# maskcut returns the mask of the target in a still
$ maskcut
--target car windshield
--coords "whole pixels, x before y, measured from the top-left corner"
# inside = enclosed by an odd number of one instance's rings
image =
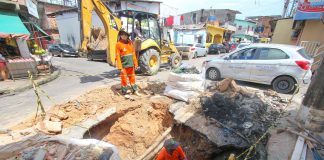
[[[299,49],[297,52],[303,57],[309,60],[312,58],[305,50],[306,49],[301,48],[303,49]]]
[[[72,47],[66,44],[59,44],[59,46],[63,49],[74,49]]]

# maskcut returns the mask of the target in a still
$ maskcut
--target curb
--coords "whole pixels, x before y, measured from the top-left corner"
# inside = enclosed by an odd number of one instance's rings
[[[0,90],[0,95],[3,96],[7,95],[8,94],[13,94],[25,91],[26,90],[33,88],[32,84],[28,84],[26,85],[12,89]],[[52,74],[46,78],[42,78],[38,80],[35,80],[35,83],[38,83],[36,84],[41,85],[52,81],[59,77],[60,73],[61,75],[61,70],[59,69],[56,71],[52,73],[54,74]]]

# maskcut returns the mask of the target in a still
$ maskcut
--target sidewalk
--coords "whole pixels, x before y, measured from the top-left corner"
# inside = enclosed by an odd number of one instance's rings
[[[12,94],[25,91],[32,88],[32,85],[29,79],[27,78],[23,79],[14,80],[4,81],[0,81],[0,96],[10,94]],[[58,69],[59,70],[55,70],[52,74],[48,75],[40,76],[35,79],[35,82],[40,85],[47,83],[55,79],[60,75],[61,71]]]

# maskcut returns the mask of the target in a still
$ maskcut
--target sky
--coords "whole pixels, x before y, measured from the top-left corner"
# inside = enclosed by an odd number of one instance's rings
[[[201,9],[227,9],[238,10],[243,14],[238,14],[236,18],[243,19],[247,16],[254,16],[277,15],[281,15],[283,8],[284,4],[284,0],[159,0],[162,2],[161,7],[161,14],[164,18],[169,15],[175,15]]]

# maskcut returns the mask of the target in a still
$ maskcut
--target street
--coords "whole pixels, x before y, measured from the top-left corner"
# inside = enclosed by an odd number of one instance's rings
[[[54,57],[53,62],[54,66],[61,70],[61,75],[55,80],[41,86],[41,87],[53,100],[57,105],[79,96],[92,89],[104,85],[110,85],[114,83],[118,83],[120,80],[118,71],[113,67],[109,66],[107,63],[98,61],[89,61],[84,58],[66,58]],[[7,113],[0,117],[0,126],[7,127],[16,124],[36,112],[37,103],[37,99],[33,90],[29,90],[15,95],[7,96],[0,98],[0,113]],[[162,68],[158,74],[147,78],[151,81],[157,80],[160,81],[167,81],[168,69]],[[192,64],[200,68],[204,60],[215,57],[215,55],[209,55],[209,56],[191,60],[191,61],[184,60],[184,63]],[[41,99],[44,106],[47,109],[54,105],[52,101],[42,94],[41,95]],[[146,78],[139,76],[137,79]]]

